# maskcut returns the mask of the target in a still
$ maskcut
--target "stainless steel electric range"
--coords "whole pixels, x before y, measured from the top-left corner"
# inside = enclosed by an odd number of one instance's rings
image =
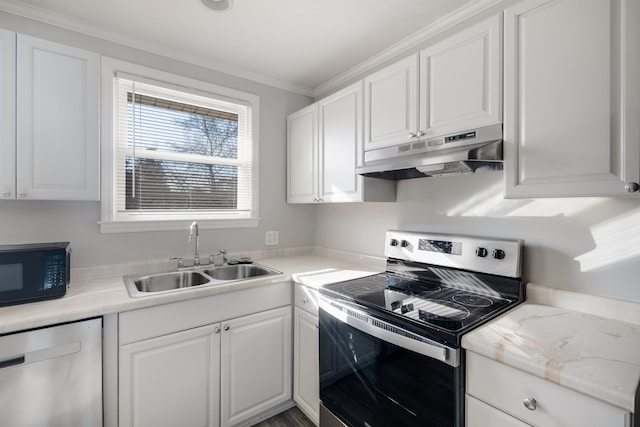
[[[389,231],[386,235],[385,254],[387,258],[386,272],[353,280],[326,285],[320,291],[319,307],[321,427],[346,426],[388,427],[392,426],[459,427],[464,426],[464,354],[459,343],[463,334],[524,301],[524,288],[520,277],[523,241],[427,233]]]

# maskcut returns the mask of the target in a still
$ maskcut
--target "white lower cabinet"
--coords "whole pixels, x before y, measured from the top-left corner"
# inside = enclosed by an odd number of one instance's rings
[[[239,424],[291,398],[291,307],[286,307],[222,322],[221,381],[221,426],[225,427]]]
[[[317,425],[319,424],[319,342],[317,296],[317,291],[301,285],[295,285],[294,331],[294,375],[293,398],[300,410],[304,413]]]
[[[294,311],[294,385],[293,394],[294,400],[300,409],[317,425],[319,421],[319,364],[318,321],[318,317],[296,307]]]
[[[120,350],[120,426],[204,426],[211,427],[219,425],[220,332],[220,325],[209,325],[204,327],[183,331],[122,346]]]
[[[465,407],[466,427],[530,427],[530,425],[522,422],[514,417],[491,406],[467,394],[465,397]]]
[[[228,427],[252,422],[272,410],[291,401],[292,377],[291,290],[289,282],[122,313],[119,316],[119,364],[118,385],[119,427]]]
[[[561,427],[631,427],[632,414],[622,409],[538,377],[474,353],[467,352],[466,407],[466,427],[523,427],[528,426]]]

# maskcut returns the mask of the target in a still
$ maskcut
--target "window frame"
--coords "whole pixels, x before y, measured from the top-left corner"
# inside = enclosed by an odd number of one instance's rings
[[[100,232],[107,233],[176,230],[186,229],[192,221],[197,220],[200,228],[240,228],[257,227],[259,220],[258,210],[259,138],[259,99],[257,95],[244,92],[139,65],[104,57],[101,62],[101,115],[102,119],[101,134],[102,145],[101,174],[101,209]],[[118,87],[116,83],[116,75],[137,81],[201,96],[210,97],[222,101],[248,105],[251,110],[252,163],[251,168],[251,204],[249,212],[167,212],[141,213],[137,212],[123,213],[117,211],[117,167],[116,163],[118,146],[117,137],[117,105]]]

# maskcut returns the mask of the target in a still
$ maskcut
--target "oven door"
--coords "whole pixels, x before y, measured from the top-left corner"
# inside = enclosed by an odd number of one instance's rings
[[[320,419],[320,427],[331,427],[340,425],[378,427],[398,426],[443,427],[463,427],[463,369],[459,359],[460,350],[448,348],[372,317],[365,310],[322,297],[320,298],[319,325],[320,399],[322,405]]]

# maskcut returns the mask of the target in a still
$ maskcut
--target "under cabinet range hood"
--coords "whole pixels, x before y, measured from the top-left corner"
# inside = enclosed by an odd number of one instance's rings
[[[365,151],[364,156],[364,165],[356,169],[357,173],[364,176],[393,180],[472,173],[482,171],[502,170],[503,166],[502,139],[502,124],[497,124],[429,139]]]

